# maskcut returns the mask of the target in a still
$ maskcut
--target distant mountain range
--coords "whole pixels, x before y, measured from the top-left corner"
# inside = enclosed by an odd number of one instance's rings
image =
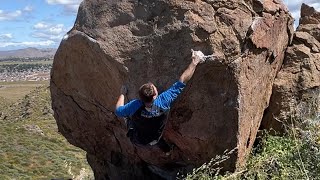
[[[42,49],[32,48],[27,48],[23,49],[14,50],[6,51],[0,51],[0,59],[17,58],[53,58],[55,53],[57,49],[51,48]]]

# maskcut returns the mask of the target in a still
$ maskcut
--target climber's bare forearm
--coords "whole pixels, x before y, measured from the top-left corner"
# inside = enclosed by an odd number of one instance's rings
[[[121,94],[118,99],[118,100],[116,104],[116,109],[119,107],[124,105],[125,96],[122,94]]]
[[[197,65],[195,63],[191,62],[188,67],[182,74],[180,77],[180,79],[179,79],[181,82],[186,84],[192,77],[196,68]]]

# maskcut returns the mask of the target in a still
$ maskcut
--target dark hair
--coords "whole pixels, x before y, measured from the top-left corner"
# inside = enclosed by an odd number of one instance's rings
[[[152,83],[145,83],[147,84],[143,84],[139,89],[139,96],[142,101],[146,103],[148,103],[152,102],[153,98],[156,94],[155,90]]]

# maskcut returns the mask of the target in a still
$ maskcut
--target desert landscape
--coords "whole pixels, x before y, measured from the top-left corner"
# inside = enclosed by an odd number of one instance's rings
[[[130,1],[81,0],[63,1],[39,1],[39,5],[13,0],[16,3],[6,4],[0,10],[0,22],[4,24],[0,28],[0,179],[99,180],[169,180],[178,179],[195,180],[308,179],[320,179],[320,4],[315,1],[247,0],[204,0],[186,1],[182,0]],[[138,92],[142,84],[150,81],[159,89],[159,94],[177,81],[184,70],[192,65],[194,50],[210,59],[201,59],[181,93],[167,111],[165,125],[161,132],[161,138],[171,146],[165,153],[158,143],[141,145],[134,143],[128,136],[128,121],[132,116],[119,117],[115,112],[120,98],[126,103],[141,99]],[[145,109],[147,103],[141,101]]]

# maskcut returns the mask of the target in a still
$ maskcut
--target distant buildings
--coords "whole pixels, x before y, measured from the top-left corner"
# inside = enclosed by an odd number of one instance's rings
[[[0,71],[0,82],[5,82],[24,81],[46,81],[50,79],[50,74],[51,66],[53,65],[49,64],[42,65],[36,64],[32,65],[28,64],[28,65],[22,68],[5,68],[3,65],[1,68],[6,70]]]

